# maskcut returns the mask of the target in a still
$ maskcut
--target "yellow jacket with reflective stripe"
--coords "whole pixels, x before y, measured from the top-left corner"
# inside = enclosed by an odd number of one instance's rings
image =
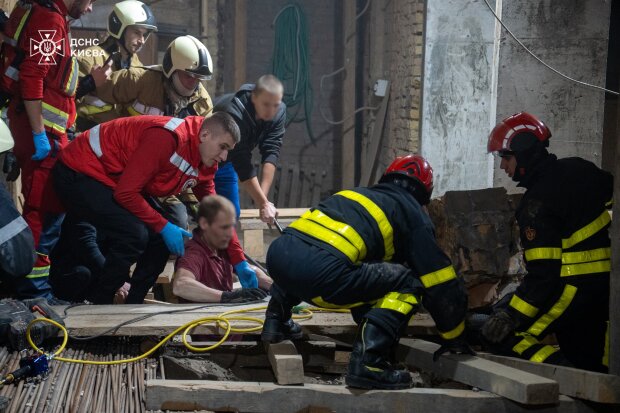
[[[549,156],[540,163],[527,184],[527,190],[522,199],[516,213],[528,273],[519,287],[509,307],[522,329],[526,328],[535,318],[544,314],[560,297],[566,284],[577,286],[587,284],[598,293],[593,299],[607,299],[609,293],[610,241],[608,232],[610,217],[605,207],[611,207],[613,184],[612,176],[591,163],[580,158],[557,159],[554,154]]]
[[[382,183],[369,188],[358,188],[339,192],[324,200],[284,230],[357,265],[375,261],[390,261],[407,265],[426,289],[423,301],[425,307],[432,315],[440,332],[446,333],[458,330],[458,334],[446,337],[455,338],[463,331],[459,327],[464,318],[467,306],[467,300],[462,281],[455,273],[450,260],[437,244],[432,223],[428,215],[408,191],[391,183]]]
[[[97,124],[121,117],[126,110],[122,105],[114,105],[100,99],[95,91],[85,96],[76,103],[78,117],[87,119]],[[108,38],[104,43],[81,50],[77,57],[78,61],[80,77],[88,75],[94,66],[102,66],[110,55],[109,51],[119,49],[114,38]],[[130,67],[139,67],[143,66],[137,54],[133,54],[129,63]],[[119,59],[115,59],[112,65],[113,72],[121,69]]]
[[[123,116],[142,115],[154,115],[179,116],[179,113],[172,113],[166,94],[164,84],[167,80],[163,74],[160,66],[147,67],[140,67],[118,70],[112,74],[110,79],[95,92],[105,102],[123,105],[125,109],[122,114]],[[211,98],[204,86],[200,83],[197,90],[190,98],[187,106],[190,115],[206,116],[212,112],[213,106]]]

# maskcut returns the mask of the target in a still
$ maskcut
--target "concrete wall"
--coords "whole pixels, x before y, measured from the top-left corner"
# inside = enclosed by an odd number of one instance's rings
[[[486,139],[490,126],[494,122],[495,92],[494,87],[497,65],[494,55],[496,48],[495,23],[482,0],[428,0],[427,7],[422,115],[422,153],[434,168],[435,176],[435,197],[449,190],[479,189],[489,186],[489,160],[486,154]]]
[[[602,93],[576,85],[557,76],[537,62],[503,32],[499,32],[496,21],[482,0],[457,1],[429,0],[427,7],[422,127],[422,152],[430,161],[436,172],[436,196],[448,190],[481,188],[491,186],[506,186],[511,193],[516,188],[498,167],[499,163],[486,154],[486,142],[489,131],[496,122],[513,113],[524,110],[534,113],[546,122],[553,132],[551,151],[561,156],[581,156],[600,165],[603,124],[604,97]],[[604,85],[610,8],[610,2],[603,0],[534,0],[510,2],[497,0],[497,6],[507,26],[544,61],[577,79],[600,85]]]

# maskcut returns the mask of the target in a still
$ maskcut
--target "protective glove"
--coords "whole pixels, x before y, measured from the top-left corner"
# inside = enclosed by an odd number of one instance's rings
[[[243,288],[258,288],[258,281],[256,273],[249,265],[247,261],[242,261],[234,266],[235,271]]]
[[[453,354],[469,354],[475,356],[476,354],[471,348],[465,339],[464,334],[452,340],[445,341],[438,350],[434,352],[433,357],[433,361],[436,362],[443,353],[449,352]]]
[[[492,343],[497,343],[501,342],[509,335],[514,332],[516,325],[515,321],[512,318],[505,310],[498,310],[489,318],[483,326],[481,332],[485,339]]]
[[[47,135],[45,131],[37,132],[32,131],[33,137],[35,152],[31,159],[33,160],[40,161],[44,159],[50,154],[51,148]]]
[[[221,297],[221,303],[240,303],[256,301],[264,299],[267,295],[266,292],[258,288],[241,288],[230,291],[223,291]]]
[[[13,152],[7,152],[5,155],[3,167],[3,173],[7,174],[6,179],[7,182],[12,182],[16,181],[20,174],[20,169],[16,158]]]
[[[169,222],[165,226],[160,233],[162,236],[167,247],[171,253],[177,256],[182,256],[184,253],[184,237],[191,237],[191,233]]]
[[[269,224],[273,224],[274,223],[274,219],[277,217],[278,213],[276,208],[274,204],[270,202],[266,202],[260,209],[260,219],[264,222]]]

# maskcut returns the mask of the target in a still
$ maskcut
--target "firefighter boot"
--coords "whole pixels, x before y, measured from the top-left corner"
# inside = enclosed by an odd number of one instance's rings
[[[268,305],[265,316],[265,319],[261,336],[262,341],[272,343],[277,343],[286,340],[297,340],[302,338],[303,334],[300,326],[291,319],[292,315],[291,308],[282,304],[280,301],[273,297],[272,297]]]
[[[404,389],[412,387],[412,380],[408,371],[402,370],[394,366],[388,361],[394,338],[384,330],[366,319],[359,326],[353,346],[345,382],[349,387],[365,389]]]

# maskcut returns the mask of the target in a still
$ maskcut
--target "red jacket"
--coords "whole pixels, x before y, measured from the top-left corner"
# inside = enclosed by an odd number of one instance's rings
[[[5,34],[11,38],[3,45],[5,59],[12,61],[16,54],[23,53],[23,60],[17,68],[18,74],[13,67],[8,71],[11,78],[20,80],[12,88],[13,96],[10,103],[16,107],[23,100],[42,100],[44,125],[47,130],[57,135],[64,135],[67,128],[71,127],[75,121],[76,112],[74,98],[76,88],[78,81],[78,70],[77,59],[71,54],[69,24],[66,19],[68,11],[62,0],[52,0],[49,8],[34,2],[29,9],[19,6],[15,7],[7,23]]]
[[[208,167],[202,164],[199,149],[199,132],[204,118],[200,116],[190,116],[183,119],[161,116],[141,116],[122,118],[101,124],[81,134],[63,150],[59,159],[69,168],[86,175],[114,189],[114,198],[118,203],[138,217],[156,232],[160,232],[167,222],[161,215],[152,208],[144,198],[144,194],[159,197],[179,194],[182,190],[192,187],[198,199],[215,193],[213,178],[218,165]],[[234,265],[246,259],[235,235],[227,251]]]

